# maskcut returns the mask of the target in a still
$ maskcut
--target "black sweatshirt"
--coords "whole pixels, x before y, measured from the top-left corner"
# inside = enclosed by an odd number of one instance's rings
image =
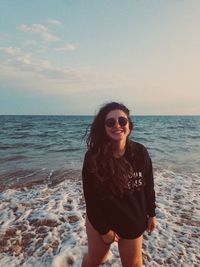
[[[131,165],[133,169],[132,173],[127,173],[128,177],[128,190],[121,196],[117,196],[108,191],[108,187],[97,184],[97,177],[93,170],[92,165],[91,152],[88,150],[85,155],[82,172],[83,186],[84,195],[86,203],[86,210],[88,219],[92,225],[101,235],[105,234],[110,230],[112,230],[118,234],[121,238],[130,239],[137,238],[147,229],[147,218],[155,216],[155,196],[153,176],[152,163],[146,148],[141,144],[130,140],[124,155]]]

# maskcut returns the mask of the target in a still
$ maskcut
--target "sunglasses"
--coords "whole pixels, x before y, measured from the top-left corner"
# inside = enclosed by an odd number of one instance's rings
[[[117,121],[115,118],[110,118],[106,120],[105,121],[105,125],[109,128],[113,128],[116,124],[118,121],[118,124],[122,127],[127,125],[128,121],[129,120],[125,117],[118,117]]]

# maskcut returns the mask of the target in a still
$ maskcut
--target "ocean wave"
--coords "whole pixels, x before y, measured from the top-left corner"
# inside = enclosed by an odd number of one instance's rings
[[[58,150],[54,149],[49,150],[52,152],[74,152],[81,151],[81,150],[80,146],[79,148],[70,148],[56,149]]]
[[[23,160],[27,158],[26,156],[17,155],[17,156],[6,157],[4,158],[0,158],[0,163],[3,163],[11,161],[16,161]]]
[[[16,189],[31,188],[36,185],[42,184],[46,184],[49,186],[54,186],[62,182],[67,179],[70,179],[75,176],[78,177],[80,176],[80,170],[76,170],[67,168],[69,169],[53,170],[50,171],[46,169],[20,169],[16,171],[8,172],[4,174],[0,175],[0,191],[3,191],[9,189]]]

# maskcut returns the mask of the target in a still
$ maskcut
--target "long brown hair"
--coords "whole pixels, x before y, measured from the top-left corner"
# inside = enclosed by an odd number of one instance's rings
[[[90,131],[86,141],[88,149],[91,153],[92,157],[94,171],[98,180],[98,182],[104,184],[111,191],[116,194],[120,194],[124,192],[127,188],[127,171],[131,171],[131,166],[129,161],[124,157],[117,159],[113,156],[111,142],[107,135],[105,131],[105,120],[106,116],[110,111],[119,109],[123,111],[127,116],[129,123],[130,134],[133,128],[133,123],[130,117],[130,111],[126,106],[121,103],[113,102],[109,102],[101,107],[94,119],[90,127]],[[129,143],[129,138],[127,136],[126,149],[128,149]]]

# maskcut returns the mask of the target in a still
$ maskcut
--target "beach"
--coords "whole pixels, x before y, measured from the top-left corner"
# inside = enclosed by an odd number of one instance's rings
[[[29,267],[63,267],[72,266],[79,267],[83,256],[87,250],[87,242],[85,230],[85,203],[82,190],[81,167],[86,147],[84,139],[85,130],[91,121],[92,117],[73,116],[69,117],[65,116],[19,117],[0,116],[1,125],[0,140],[0,161],[1,165],[0,176],[0,267],[15,267],[20,266]],[[148,149],[153,160],[155,182],[157,226],[154,232],[150,235],[144,232],[143,253],[143,266],[181,266],[185,267],[192,266],[196,267],[200,265],[200,214],[199,199],[200,173],[199,169],[200,127],[200,116],[186,117],[142,116],[133,118],[135,123],[134,133],[130,138],[144,144]],[[121,265],[116,241],[111,247],[111,252],[105,267],[117,267]]]

